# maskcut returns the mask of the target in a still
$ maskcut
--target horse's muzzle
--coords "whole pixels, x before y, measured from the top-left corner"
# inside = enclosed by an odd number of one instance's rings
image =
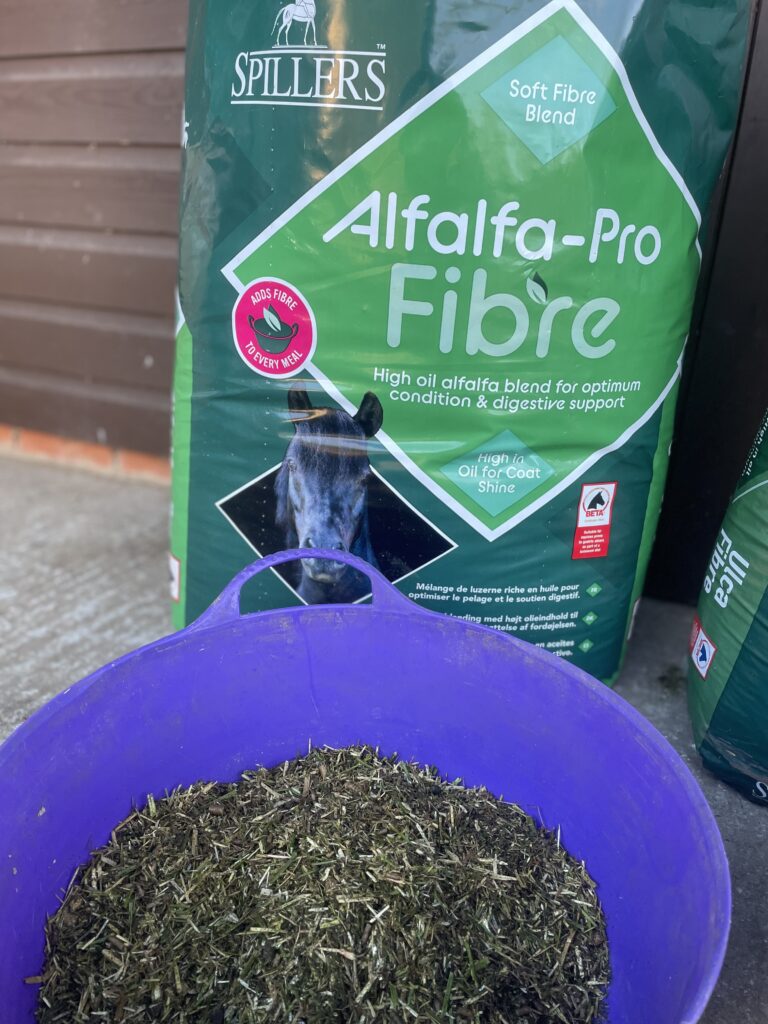
[[[337,583],[346,570],[345,563],[324,559],[303,559],[302,562],[306,575],[313,580],[320,583]]]

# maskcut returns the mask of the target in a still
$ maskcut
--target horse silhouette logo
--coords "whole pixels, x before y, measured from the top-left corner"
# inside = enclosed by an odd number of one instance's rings
[[[272,34],[277,30],[276,46],[280,46],[281,34],[284,40],[283,46],[289,46],[289,32],[293,22],[305,23],[303,46],[317,46],[317,40],[315,23],[316,11],[315,0],[298,0],[285,5],[278,11],[273,27]],[[312,30],[313,40],[311,44],[307,41],[310,26]]]
[[[706,679],[717,652],[717,646],[705,632],[697,617],[694,623],[693,640],[690,650],[692,662],[702,679]]]
[[[581,516],[591,521],[604,521],[606,524],[610,522],[610,518],[615,488],[611,485],[596,484],[592,485],[585,485],[582,492],[581,505]]]

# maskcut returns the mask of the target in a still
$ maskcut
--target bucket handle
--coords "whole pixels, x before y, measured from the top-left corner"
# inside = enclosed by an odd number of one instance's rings
[[[281,551],[259,559],[243,569],[232,579],[205,612],[195,620],[190,628],[205,628],[226,623],[241,617],[240,598],[242,587],[258,573],[284,563],[305,558],[317,558],[341,562],[354,568],[370,580],[373,605],[379,610],[412,613],[422,611],[407,598],[377,569],[364,560],[347,552],[337,550],[304,548]]]

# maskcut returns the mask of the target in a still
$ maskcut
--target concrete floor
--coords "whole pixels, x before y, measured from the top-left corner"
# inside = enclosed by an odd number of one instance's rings
[[[0,739],[51,696],[120,654],[170,632],[166,559],[168,492],[162,486],[131,482],[34,462],[0,458],[0,673]],[[719,822],[730,859],[734,891],[733,927],[726,965],[702,1024],[768,1024],[768,810],[753,805],[702,770],[692,745],[685,704],[683,673],[691,611],[684,607],[648,601],[642,607],[619,690],[667,736],[699,780]]]

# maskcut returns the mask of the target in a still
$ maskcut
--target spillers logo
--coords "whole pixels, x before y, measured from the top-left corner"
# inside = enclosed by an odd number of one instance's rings
[[[298,0],[278,8],[272,28],[273,45],[270,49],[243,51],[237,54],[234,64],[231,98],[232,105],[330,106],[341,109],[382,111],[386,88],[386,50],[383,43],[370,50],[338,50],[318,42],[316,26],[317,10],[315,0]]]

